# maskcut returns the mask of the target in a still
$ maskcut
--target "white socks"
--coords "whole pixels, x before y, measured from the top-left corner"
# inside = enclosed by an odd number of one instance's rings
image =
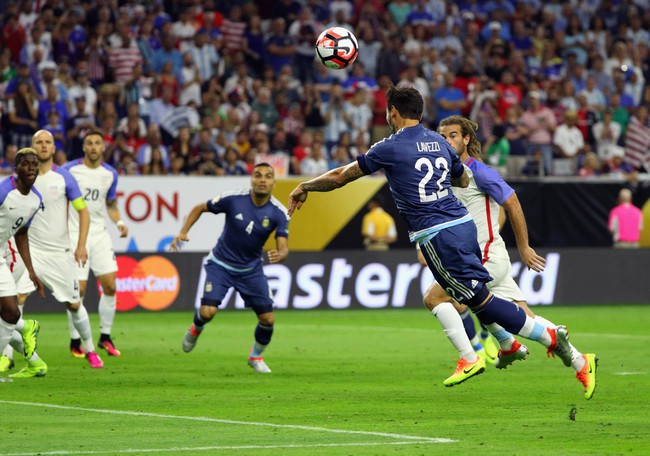
[[[460,316],[451,302],[445,302],[437,305],[431,312],[440,322],[447,337],[459,353],[460,357],[470,362],[475,362],[478,358],[467,336]]]
[[[95,347],[92,338],[91,328],[87,311],[84,305],[81,302],[78,311],[69,311],[69,315],[71,316],[73,323],[81,338],[86,352],[91,352],[95,351]]]
[[[103,293],[99,301],[98,309],[100,320],[100,330],[101,334],[110,335],[115,316],[116,310],[116,299],[115,295],[111,296],[107,295]]]

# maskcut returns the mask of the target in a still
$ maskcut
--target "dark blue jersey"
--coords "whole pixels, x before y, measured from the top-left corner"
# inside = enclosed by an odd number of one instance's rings
[[[273,231],[277,229],[276,237],[288,237],[288,225],[289,219],[286,208],[273,196],[265,205],[258,207],[252,201],[250,190],[241,190],[239,191],[225,192],[207,202],[208,211],[216,214],[224,213],[226,217],[223,231],[216,245],[212,250],[210,259],[232,271],[247,271],[261,263],[263,246]]]
[[[451,178],[461,177],[464,170],[463,165],[455,151],[441,135],[418,124],[411,127],[403,128],[389,137],[373,145],[367,153],[356,158],[361,169],[366,175],[384,169],[397,208],[409,226],[411,242],[421,241],[435,234],[441,229],[471,220],[467,210],[451,192]]]

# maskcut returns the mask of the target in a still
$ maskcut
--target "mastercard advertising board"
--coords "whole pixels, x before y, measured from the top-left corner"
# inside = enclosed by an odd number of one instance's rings
[[[150,255],[138,260],[130,256],[117,256],[118,268],[116,283],[117,311],[127,311],[139,307],[152,311],[157,311],[165,309],[172,305],[179,295],[181,284],[181,279],[177,268],[169,259],[158,255]],[[101,288],[98,281],[98,290],[101,295]]]

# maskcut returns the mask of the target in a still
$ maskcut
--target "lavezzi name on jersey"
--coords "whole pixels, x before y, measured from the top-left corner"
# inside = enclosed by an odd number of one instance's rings
[[[440,151],[440,145],[439,143],[434,141],[435,142],[417,142],[416,145],[419,152],[435,152]]]
[[[264,267],[275,302],[275,307],[279,309],[303,309],[328,308],[335,309],[358,308],[392,308],[413,307],[421,304],[423,294],[433,282],[433,277],[430,271],[416,262],[397,262],[389,265],[364,258],[363,254],[334,256],[331,260],[311,262],[295,265],[289,263],[269,265]],[[560,258],[558,253],[549,253],[546,258],[546,270],[542,273],[537,273],[524,267],[520,261],[512,264],[513,276],[531,305],[551,304],[554,298]],[[244,302],[238,294],[233,300],[232,289],[222,303],[221,308],[244,308]],[[198,308],[205,278],[203,272],[198,282],[196,302]]]

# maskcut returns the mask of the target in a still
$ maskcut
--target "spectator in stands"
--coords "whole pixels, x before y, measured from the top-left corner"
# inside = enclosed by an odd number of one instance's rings
[[[326,159],[323,145],[319,143],[312,143],[310,150],[310,154],[301,161],[300,166],[300,171],[301,175],[319,175],[328,171],[329,169],[329,165],[327,159]]]
[[[592,152],[587,152],[585,155],[584,160],[582,165],[579,169],[577,174],[581,177],[591,177],[598,176],[602,174],[602,166],[601,162],[596,153]]]
[[[224,175],[225,173],[213,147],[198,146],[199,152],[199,158],[189,166],[189,173],[195,175],[212,175],[210,176]]]
[[[261,78],[266,64],[266,53],[265,34],[262,25],[262,20],[260,16],[256,14],[249,18],[248,26],[244,33],[244,41],[242,46],[242,50],[244,54],[246,63],[253,75],[257,78]]]
[[[639,248],[640,235],[643,228],[643,215],[640,209],[632,204],[632,193],[628,188],[624,188],[619,191],[618,205],[610,211],[608,222],[608,227],[613,239],[615,248]]]
[[[27,80],[21,80],[17,83],[15,95],[9,98],[7,104],[8,122],[8,129],[10,133],[11,143],[15,145],[20,149],[27,147],[31,147],[31,138],[38,128],[38,100],[34,93],[31,86]]]
[[[244,35],[247,25],[243,18],[241,5],[233,4],[230,8],[228,16],[224,19],[221,27],[223,51],[228,63],[232,55],[242,50],[244,42]]]
[[[65,156],[66,150],[65,123],[61,120],[59,110],[53,109],[49,111],[47,118],[47,122],[39,128],[49,131],[53,136],[55,144],[55,153],[61,151]]]
[[[194,36],[194,42],[190,45],[188,50],[192,55],[193,60],[197,67],[202,83],[203,83],[211,79],[217,72],[221,58],[215,46],[211,42],[207,31],[201,28]]]
[[[341,134],[345,131],[347,131],[350,120],[344,108],[344,103],[343,88],[337,84],[331,87],[329,100],[323,103],[321,107],[321,111],[325,124],[324,132],[327,150],[330,150],[333,145],[338,141]]]
[[[548,175],[552,170],[553,150],[552,145],[553,133],[556,127],[556,120],[552,111],[541,103],[541,93],[538,91],[530,91],[528,95],[529,108],[523,113],[520,119],[520,125],[527,139],[528,145],[528,157],[533,156],[535,151],[541,151],[544,157],[544,174]]]
[[[632,115],[625,134],[625,146],[626,154],[625,161],[641,172],[650,172],[650,121],[647,106],[639,106],[636,110],[634,115]]]
[[[9,49],[12,62],[17,63],[19,62],[21,49],[27,44],[27,34],[25,28],[20,23],[17,16],[13,14],[9,14],[4,18],[2,30],[2,39],[3,47]]]
[[[49,121],[48,116],[52,110],[57,111],[59,115],[59,119],[64,125],[68,118],[68,112],[66,103],[59,99],[59,93],[57,89],[53,84],[47,87],[46,98],[38,102],[38,124],[39,128],[43,128]]]
[[[277,74],[284,65],[293,66],[294,59],[296,55],[297,48],[295,39],[290,35],[286,33],[286,23],[284,18],[277,18],[272,21],[270,31],[266,38],[266,53],[267,63]]]
[[[567,111],[564,118],[564,122],[557,126],[553,134],[553,144],[556,148],[560,157],[571,161],[574,169],[579,162],[579,156],[584,153],[585,142],[582,133],[577,127],[577,113],[574,111]]]
[[[8,144],[4,150],[4,155],[0,159],[0,175],[5,176],[14,175],[15,165],[14,161],[16,153],[18,150],[17,146],[13,144]]]
[[[79,97],[84,97],[86,101],[86,110],[84,114],[96,116],[97,114],[97,108],[98,96],[96,90],[91,86],[87,71],[85,69],[77,70],[76,77],[76,84],[68,89],[68,97],[73,100]],[[76,105],[73,105],[70,111],[70,115],[73,116],[77,114],[76,109]]]
[[[454,86],[455,78],[456,78],[455,73],[449,71],[444,76],[444,86],[439,89],[435,94],[436,110],[435,124],[437,125],[442,119],[454,115],[461,115],[461,111],[466,107],[468,103],[462,91]]]
[[[132,41],[128,27],[124,27],[120,32],[121,44],[117,47],[111,47],[109,51],[109,56],[108,63],[113,75],[114,79],[120,86],[124,86],[131,78],[132,73],[134,66],[143,62],[139,49],[136,44]],[[159,66],[154,66],[154,71],[159,74],[162,70],[162,62]]]
[[[363,143],[370,143],[370,134],[373,117],[373,113],[367,101],[367,91],[361,88],[357,88],[352,97],[344,102],[344,110],[349,119],[348,127],[351,132],[352,139],[355,140],[361,135]]]
[[[605,108],[602,112],[602,119],[593,125],[592,129],[592,133],[596,143],[596,151],[600,159],[603,160],[609,159],[615,149],[619,149],[618,143],[621,136],[622,126],[613,120],[613,110],[610,108]]]
[[[183,55],[183,67],[180,74],[180,83],[179,104],[182,106],[186,105],[193,101],[198,106],[201,102],[201,82],[202,82],[199,70],[194,61],[192,52],[186,51]]]
[[[603,174],[605,174],[614,177],[619,176],[631,182],[636,182],[638,179],[638,172],[628,163],[624,162],[625,150],[621,147],[612,150],[609,158],[604,162],[603,169]]]
[[[291,22],[288,28],[288,34],[293,37],[296,44],[295,50],[296,52],[294,62],[295,73],[302,83],[314,81],[314,68],[313,63],[315,56],[314,44],[323,26],[319,21],[313,18],[312,11],[309,6],[304,6],[298,14],[298,18]]]
[[[168,172],[168,167],[164,163],[163,156],[160,148],[153,148],[148,162],[141,166],[141,175],[166,175]]]
[[[164,62],[172,62],[172,74],[176,75],[180,74],[180,71],[183,65],[182,55],[175,47],[175,43],[176,37],[172,34],[162,35],[162,47],[154,52],[152,63],[152,69],[155,74],[160,74],[163,70]]]
[[[95,116],[91,114],[87,114],[86,105],[86,100],[84,96],[77,96],[74,101],[77,114],[68,118],[66,125],[66,137],[68,148],[67,150],[68,162],[84,156],[83,147],[83,140],[88,132],[99,129]]]
[[[592,110],[597,111],[601,111],[605,108],[606,100],[604,95],[597,86],[595,76],[589,75],[586,80],[586,85],[585,89],[581,91],[578,95],[583,94],[587,97],[587,106]]]
[[[238,176],[247,175],[248,173],[245,163],[241,160],[240,156],[245,155],[245,151],[242,155],[235,146],[228,146],[225,151],[221,166],[224,170],[224,174],[230,176]]]
[[[162,142],[161,135],[158,126],[153,124],[149,126],[147,134],[146,143],[139,147],[136,152],[136,160],[141,168],[152,161],[152,157],[158,153],[160,153],[163,165],[165,169],[169,169],[169,155],[167,147]]]

